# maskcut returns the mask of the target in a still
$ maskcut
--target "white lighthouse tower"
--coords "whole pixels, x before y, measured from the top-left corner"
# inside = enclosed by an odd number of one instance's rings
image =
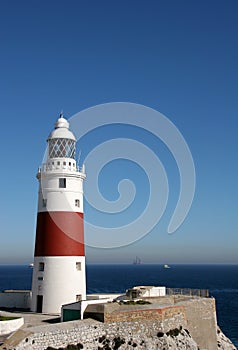
[[[47,157],[46,161],[39,170],[37,176],[39,183],[38,209],[32,288],[32,311],[41,313],[60,313],[62,304],[75,302],[81,300],[85,300],[86,296],[85,261],[84,242],[83,199],[83,182],[85,178],[84,167],[80,171],[77,167],[75,157],[76,140],[73,134],[69,129],[69,122],[61,115],[55,124],[55,128],[48,137]]]

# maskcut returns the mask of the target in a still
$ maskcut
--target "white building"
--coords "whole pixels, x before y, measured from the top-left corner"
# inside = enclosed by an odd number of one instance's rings
[[[166,294],[166,287],[162,286],[136,286],[132,288],[127,290],[125,295],[131,299],[136,299],[142,297],[156,297],[165,296]]]
[[[83,191],[83,183],[85,176],[84,168],[80,170],[77,167],[75,157],[76,141],[74,135],[69,129],[69,124],[65,118],[61,115],[55,124],[55,128],[48,137],[47,159],[38,172],[37,177],[39,181],[38,210],[34,260],[34,266],[32,286],[32,311],[41,313],[60,313],[62,304],[71,303],[86,299],[85,255],[84,248]]]

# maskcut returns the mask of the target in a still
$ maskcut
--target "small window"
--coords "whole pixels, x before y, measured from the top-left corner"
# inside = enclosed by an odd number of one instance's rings
[[[73,167],[75,167],[75,163],[73,163]]]
[[[69,166],[71,166],[71,162],[69,162]]]
[[[76,269],[79,271],[81,271],[81,262],[76,262]]]
[[[132,297],[133,299],[138,297],[138,295],[137,291],[132,291]]]
[[[76,295],[76,300],[77,302],[82,300],[82,295],[80,294],[81,295]]]
[[[38,277],[38,281],[43,281],[43,277]]]
[[[44,264],[45,263],[41,262],[39,264],[39,271],[44,271]]]
[[[52,160],[52,165],[54,165],[54,162]]]
[[[66,162],[64,160],[63,165],[66,166]]]
[[[59,178],[59,188],[66,188],[66,178]]]
[[[60,165],[60,161],[58,161],[57,163],[58,167]]]
[[[75,205],[76,207],[80,207],[80,200],[79,199],[75,199]]]
[[[45,208],[47,205],[47,199],[43,199],[42,202],[42,206]]]

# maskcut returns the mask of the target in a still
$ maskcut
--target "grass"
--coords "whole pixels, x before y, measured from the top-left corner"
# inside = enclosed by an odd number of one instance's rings
[[[7,321],[17,319],[20,317],[14,317],[4,316],[0,316],[0,321]]]

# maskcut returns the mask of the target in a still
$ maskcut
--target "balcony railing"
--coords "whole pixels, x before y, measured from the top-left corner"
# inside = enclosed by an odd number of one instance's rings
[[[166,295],[179,295],[190,296],[205,297],[209,297],[209,290],[207,289],[199,289],[181,288],[166,288]]]

